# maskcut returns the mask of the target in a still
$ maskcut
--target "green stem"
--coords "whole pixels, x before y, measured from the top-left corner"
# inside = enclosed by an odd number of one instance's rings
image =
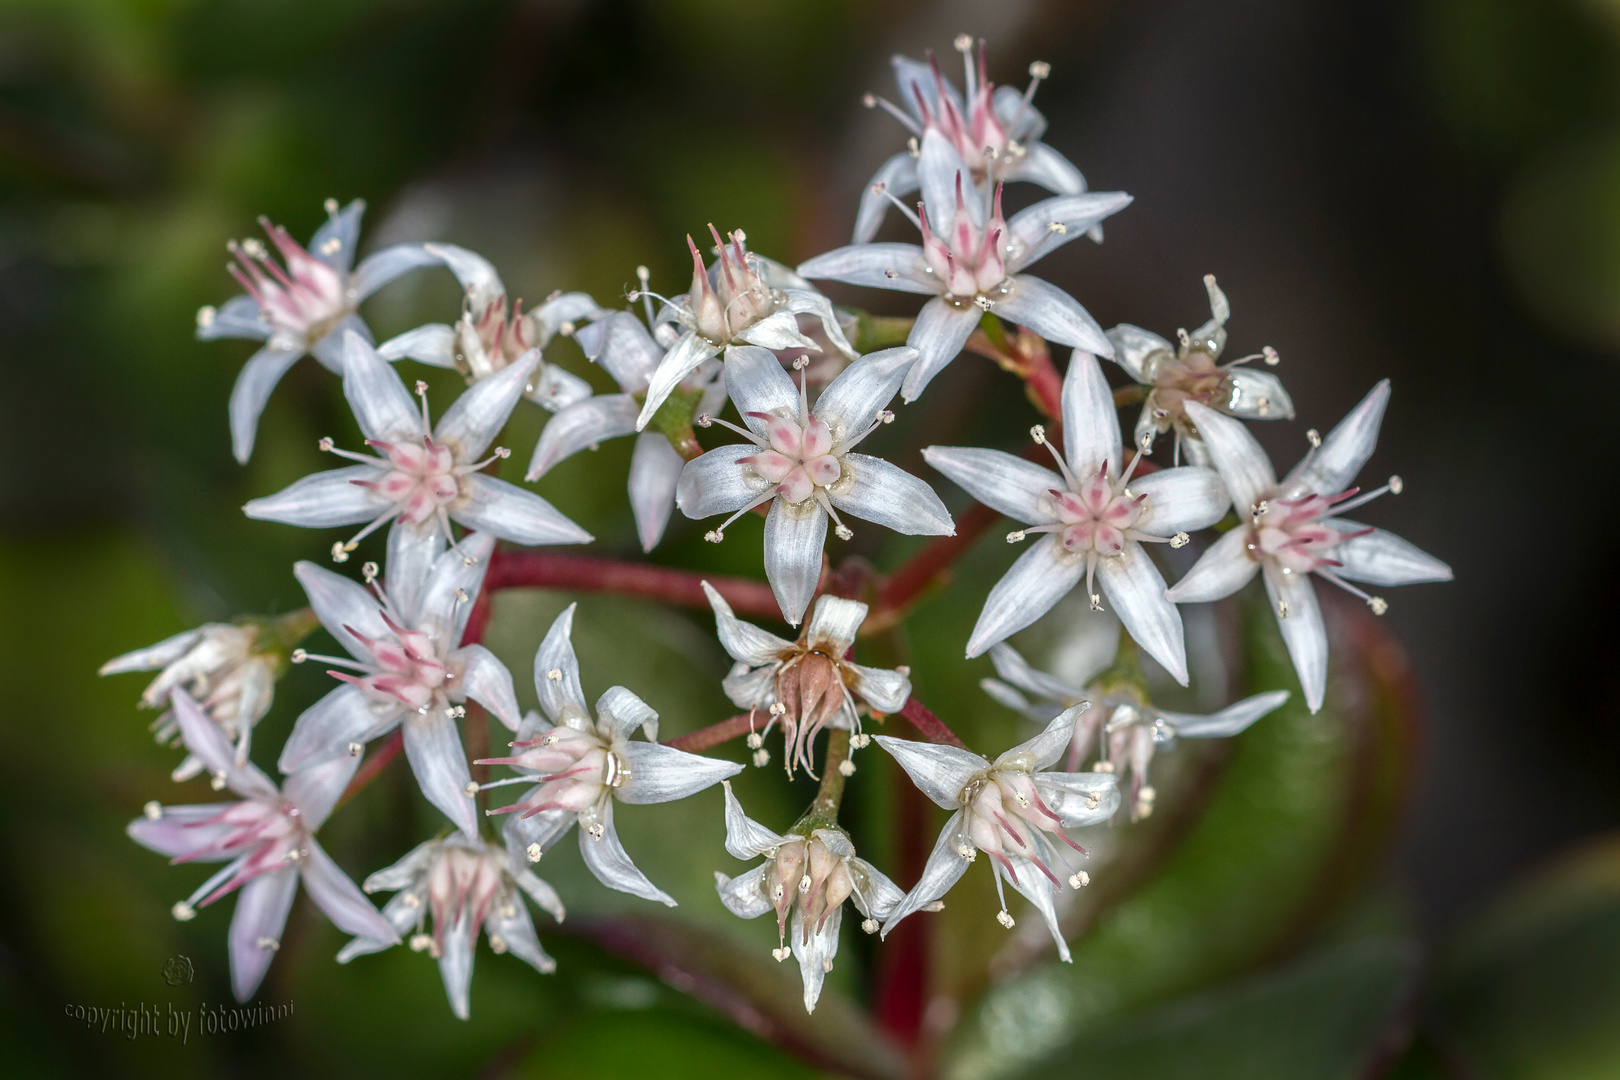
[[[790,831],[807,836],[817,829],[837,827],[839,809],[846,782],[841,766],[849,759],[850,733],[842,728],[830,729],[823,761],[823,772],[818,793],[806,812]]]
[[[880,349],[906,344],[914,322],[913,318],[876,316],[858,309],[851,309],[857,318],[854,346],[862,354]]]

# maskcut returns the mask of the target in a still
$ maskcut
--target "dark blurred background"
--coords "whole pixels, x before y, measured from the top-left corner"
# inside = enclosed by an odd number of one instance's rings
[[[1382,876],[1403,890],[1421,938],[1436,943],[1550,858],[1620,823],[1613,430],[1620,347],[1620,5],[1611,0],[1297,0],[828,2],[507,0],[63,0],[0,5],[0,561],[5,707],[0,738],[0,1036],[41,1076],[128,1065],[124,1049],[61,1028],[57,1002],[139,995],[177,933],[164,912],[185,886],[120,832],[173,763],[128,707],[140,684],[93,678],[101,660],[197,622],[302,603],[286,567],[324,547],[306,532],[244,521],[236,507],[318,466],[315,438],[349,431],[334,380],[304,360],[273,397],[251,465],[230,461],[224,401],[248,346],[192,341],[194,310],[232,295],[223,245],[264,213],[306,238],[327,196],[369,201],[364,244],[446,238],[484,252],[523,298],[582,287],[614,307],[645,263],[660,293],[686,288],[685,233],[742,226],[753,248],[790,264],[846,241],[860,187],[904,136],[889,117],[860,107],[864,90],[893,93],[886,57],[933,48],[959,79],[951,38],[964,30],[987,38],[993,79],[1022,86],[1029,59],[1053,64],[1036,100],[1052,123],[1047,138],[1103,190],[1129,190],[1137,201],[1108,224],[1105,245],[1071,244],[1041,267],[1107,326],[1127,320],[1165,334],[1206,317],[1201,275],[1214,272],[1232,301],[1232,349],[1276,346],[1301,421],[1258,431],[1281,464],[1304,452],[1304,427],[1328,428],[1384,375],[1396,391],[1369,477],[1400,472],[1406,493],[1379,503],[1375,520],[1453,563],[1456,584],[1398,590],[1385,621],[1410,651],[1425,715],[1412,794]],[[529,981],[485,956],[505,981],[475,989],[473,1022],[439,1058],[391,1060],[394,1070],[468,1071],[560,1002],[655,992],[628,967],[503,1004],[499,987]],[[563,468],[541,490],[622,554],[632,550],[620,479],[629,447],[606,446],[591,467]],[[931,392],[943,425],[983,431],[1023,414],[1016,388],[979,361],[960,360]],[[269,1033],[174,1068],[249,1072],[255,1046],[298,1057],[352,1045],[322,1070],[382,1068],[381,1034],[325,1030],[313,1019],[290,1050]],[[367,310],[379,338],[455,311],[449,277],[419,274],[384,292]],[[656,1046],[674,1011],[569,1014],[582,1039],[640,1031]],[[714,1061],[777,1062],[693,1012]],[[380,988],[378,1023],[411,1023],[437,991],[417,957],[422,994],[394,1007]],[[678,524],[660,558],[734,563]],[[320,689],[302,670],[280,689],[279,724]],[[909,300],[848,289],[834,298],[905,314]],[[193,947],[220,965],[224,922],[217,918]],[[540,418],[529,409],[515,457],[525,460]]]

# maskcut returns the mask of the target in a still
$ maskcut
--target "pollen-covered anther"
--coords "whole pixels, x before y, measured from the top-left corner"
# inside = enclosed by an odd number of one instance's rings
[[[839,764],[838,768],[840,773],[846,777],[852,776],[856,771],[856,767],[852,761],[847,758]]]
[[[868,934],[874,934],[878,932],[880,928],[880,924],[875,919],[867,918],[860,923],[862,931]]]
[[[147,801],[143,808],[143,815],[149,820],[160,820],[162,816],[162,806],[157,800]]]
[[[1389,493],[1397,495],[1401,494],[1404,487],[1404,483],[1401,477],[1397,475],[1392,475],[1387,482]]]
[[[468,798],[475,798],[479,791],[479,784],[475,781],[469,781],[462,789],[464,796]]]
[[[256,947],[263,951],[275,951],[279,949],[279,941],[273,938],[267,937],[259,937],[256,941]]]
[[[171,915],[177,921],[186,922],[196,917],[196,909],[190,904],[184,901],[178,901],[171,908]]]
[[[1190,542],[1190,537],[1186,532],[1182,531],[1177,533],[1170,539],[1170,546],[1175,549],[1185,546]]]
[[[204,305],[197,310],[196,317],[196,325],[200,328],[205,329],[211,326],[215,320],[218,311],[211,305]]]
[[[561,682],[563,677],[562,671],[558,668],[551,668],[545,673],[548,680],[554,682]]]
[[[1280,355],[1276,349],[1268,345],[1262,348],[1262,354],[1264,362],[1267,366],[1277,366],[1280,362]]]
[[[1010,544],[1018,543],[1024,541],[1028,534],[1023,530],[1015,530],[1010,532],[1006,536],[1006,541]]]
[[[1374,614],[1380,616],[1386,613],[1388,609],[1388,604],[1382,597],[1372,596],[1367,601],[1367,605]]]
[[[347,751],[350,757],[360,757],[363,751],[363,744],[356,742],[350,742],[347,746]]]
[[[1321,435],[1317,429],[1312,428],[1306,431],[1306,437],[1308,441],[1313,449],[1321,447],[1322,441]]]
[[[771,951],[772,957],[779,962],[785,961],[791,954],[791,949],[786,947],[779,947]]]
[[[1000,910],[996,916],[996,920],[1004,927],[1010,929],[1015,926],[1015,919],[1005,910]]]
[[[543,849],[539,843],[535,842],[528,845],[525,850],[525,854],[528,862],[532,863],[536,863],[541,860],[543,853]]]
[[[1044,425],[1037,424],[1030,427],[1030,438],[1038,445],[1044,445],[1046,441],[1046,430]]]
[[[1069,884],[1072,889],[1078,890],[1089,885],[1090,881],[1090,877],[1088,873],[1084,871],[1080,871],[1070,876],[1069,880]]]

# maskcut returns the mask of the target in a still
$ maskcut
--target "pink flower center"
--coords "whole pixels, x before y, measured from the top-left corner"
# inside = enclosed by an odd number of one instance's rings
[[[282,228],[261,217],[259,222],[285,261],[285,269],[276,262],[257,239],[230,244],[229,249],[237,261],[228,269],[259,306],[261,314],[278,332],[291,336],[311,347],[352,310],[345,276],[307,252]]]
[[[693,282],[688,298],[695,321],[694,331],[711,342],[719,344],[732,341],[736,335],[775,311],[776,303],[769,286],[750,265],[741,231],[735,231],[724,240],[711,223],[709,228],[719,252],[719,272],[712,286],[700,251],[689,235],[688,241],[693,260]]]
[[[1135,525],[1142,515],[1146,495],[1129,495],[1123,481],[1116,486],[1109,481],[1105,463],[1098,471],[1079,485],[1079,490],[1070,492],[1050,491],[1054,512],[1062,526],[1060,538],[1065,549],[1074,553],[1095,552],[1109,557],[1123,554],[1127,531]]]
[[[480,759],[479,764],[504,764],[540,774],[533,778],[541,786],[526,799],[496,813],[521,811],[524,819],[546,811],[561,810],[581,815],[581,824],[593,839],[602,836],[602,827],[595,822],[602,801],[631,778],[631,773],[620,756],[597,734],[559,725],[534,739],[510,743],[519,753],[511,757]]]
[[[363,676],[332,672],[335,677],[357,686],[372,700],[382,704],[401,704],[422,715],[437,702],[447,703],[449,691],[458,674],[444,659],[440,658],[432,640],[423,632],[402,627],[383,612],[381,617],[394,636],[385,638],[371,638],[348,626],[344,628],[361,641],[373,657],[374,664]]]
[[[1063,884],[1032,843],[1030,829],[1037,829],[1052,835],[1083,854],[1085,850],[1064,833],[1061,820],[1038,794],[1029,773],[1015,770],[996,770],[971,782],[961,795],[965,811],[964,840],[993,858],[1016,884],[1019,880],[1008,856],[1015,856],[1029,861],[1061,889]]]
[[[506,367],[532,348],[538,347],[532,321],[523,313],[521,300],[514,302],[509,311],[505,294],[497,297],[474,317],[464,318],[457,328],[466,369],[464,373],[475,379],[481,379]]]
[[[918,224],[923,236],[924,257],[928,270],[943,284],[946,295],[962,301],[976,301],[986,308],[998,298],[1010,292],[1002,247],[1009,232],[1002,212],[1000,184],[996,189],[991,216],[982,229],[975,225],[966,205],[963,189],[963,174],[957,172],[954,214],[941,232],[935,234],[930,225],[927,206],[919,204]]]
[[[1359,490],[1354,488],[1333,496],[1308,494],[1293,498],[1272,497],[1261,502],[1252,515],[1246,549],[1251,558],[1259,561],[1270,558],[1287,571],[1300,574],[1343,565],[1331,557],[1332,550],[1346,539],[1364,533],[1346,533],[1324,523],[1322,519],[1336,512],[1335,507],[1356,495]]]
[[[368,439],[368,444],[383,454],[389,467],[381,479],[373,481],[355,480],[355,484],[368,488],[395,506],[393,515],[419,525],[433,518],[462,494],[460,473],[450,448],[434,444],[431,437],[425,436],[419,441],[385,442]]]
[[[831,431],[825,422],[813,415],[802,423],[764,413],[749,413],[766,424],[768,445],[756,454],[740,459],[739,463],[751,467],[761,478],[777,486],[777,493],[789,503],[798,504],[812,497],[817,487],[828,488],[842,477],[842,467],[837,456],[832,454],[833,442]]]
[[[433,866],[427,882],[427,906],[433,920],[433,942],[438,954],[442,953],[445,935],[461,918],[465,917],[464,932],[475,940],[481,926],[504,892],[503,855],[493,851],[476,852],[466,848],[447,846]]]

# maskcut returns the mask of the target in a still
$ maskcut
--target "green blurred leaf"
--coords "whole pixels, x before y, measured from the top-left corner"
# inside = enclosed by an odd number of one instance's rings
[[[542,1042],[506,1075],[516,1080],[572,1080],[583,1075],[598,1080],[647,1080],[708,1080],[720,1076],[769,1076],[778,1080],[815,1077],[817,1073],[743,1032],[692,1016],[663,1011],[637,1013],[592,1012],[582,1016]]]

